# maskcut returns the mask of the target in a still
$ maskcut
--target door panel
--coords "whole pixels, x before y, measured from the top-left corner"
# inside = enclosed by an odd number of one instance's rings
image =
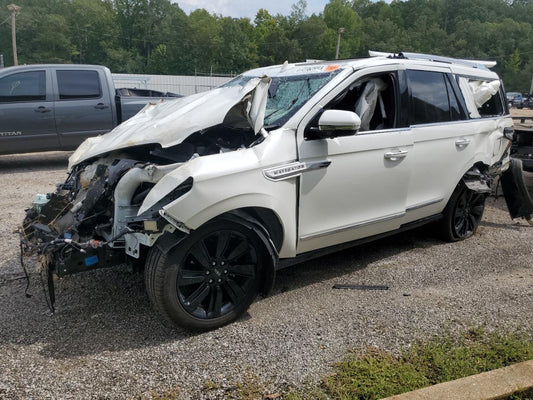
[[[101,71],[87,70],[75,70],[61,69],[56,72],[56,79],[58,91],[58,97],[55,104],[56,114],[56,125],[62,147],[66,149],[75,147],[88,137],[108,132],[113,128],[113,109],[111,101],[115,100],[111,98],[109,89],[106,84],[105,76]]]
[[[54,119],[54,106],[51,93],[51,80],[44,69],[34,71],[28,71],[11,74],[0,79],[0,154],[29,152],[42,150],[57,149],[59,145]]]
[[[301,253],[370,236],[399,228],[405,213],[407,193],[412,165],[410,153],[413,149],[413,139],[409,128],[402,128],[406,126],[403,112],[407,92],[403,71],[397,66],[393,66],[369,68],[356,73],[340,87],[330,93],[302,122],[297,134],[300,162],[328,167],[315,170],[304,170],[300,179],[299,220],[299,240],[296,252]],[[323,109],[340,109],[357,113],[361,119],[361,131],[354,135],[329,139],[310,140]]]
[[[412,132],[414,143],[414,148],[412,153],[413,171],[408,194],[407,205],[408,214],[406,218],[406,222],[437,214],[443,210],[450,195],[464,173],[474,155],[479,137],[475,133],[476,121],[468,122],[464,122],[453,124],[449,123],[440,125],[412,127]]]
[[[304,162],[318,161],[323,159],[331,162],[327,168],[303,173],[301,179],[300,200],[299,253],[372,235],[399,228],[401,218],[405,213],[405,204],[411,168],[409,153],[412,149],[412,138],[409,130],[397,130],[364,134],[327,140],[304,141],[300,146],[300,160]]]

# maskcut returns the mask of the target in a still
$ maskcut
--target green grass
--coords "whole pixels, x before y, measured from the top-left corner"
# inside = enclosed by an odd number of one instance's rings
[[[533,338],[517,333],[486,333],[477,328],[469,331],[458,338],[450,336],[425,342],[418,342],[397,357],[374,348],[350,352],[345,359],[334,366],[334,373],[323,379],[320,385],[309,389],[293,391],[279,395],[278,393],[272,394],[268,391],[266,383],[251,371],[244,372],[240,378],[223,388],[219,383],[209,380],[204,383],[204,391],[213,393],[222,389],[224,398],[239,400],[259,400],[270,399],[291,400],[375,400],[432,385],[496,369],[533,358]],[[179,391],[175,389],[162,393],[153,393],[153,400],[173,400],[179,398]],[[533,389],[522,393],[517,393],[504,400],[533,400]]]
[[[327,398],[343,400],[374,400],[436,384],[499,368],[523,361],[533,359],[533,341],[516,333],[508,334],[485,334],[479,329],[473,329],[458,339],[449,338],[417,343],[398,357],[370,347],[363,352],[349,354],[344,360],[336,365],[334,374],[323,379],[320,387],[313,390],[290,393],[286,398],[290,400],[316,399]],[[513,397],[509,400],[529,399],[527,391],[524,397]]]
[[[525,392],[516,393],[508,398],[503,400],[533,400],[533,389],[529,389],[531,390],[523,391]]]

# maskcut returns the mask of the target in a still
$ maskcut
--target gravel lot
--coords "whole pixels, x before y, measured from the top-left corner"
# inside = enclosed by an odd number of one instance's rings
[[[276,393],[313,382],[329,372],[332,364],[346,354],[348,349],[370,345],[395,352],[416,340],[481,325],[488,329],[519,329],[533,335],[533,227],[522,221],[511,221],[502,199],[489,199],[483,221],[477,235],[461,243],[449,244],[433,239],[424,229],[410,232],[309,262],[280,272],[272,296],[253,303],[246,317],[217,331],[194,335],[164,328],[151,311],[141,274],[132,274],[126,269],[101,270],[67,277],[57,284],[57,314],[49,316],[37,275],[33,275],[29,299],[24,296],[25,282],[19,267],[18,237],[11,233],[23,217],[23,210],[31,201],[35,193],[53,191],[55,183],[64,179],[68,153],[44,153],[36,155],[0,156],[0,175],[4,188],[1,192],[0,297],[0,399],[115,399],[152,398],[153,394],[177,388],[180,399],[224,398],[227,390],[248,377],[264,385],[265,393]],[[387,291],[333,290],[334,283],[389,285]]]

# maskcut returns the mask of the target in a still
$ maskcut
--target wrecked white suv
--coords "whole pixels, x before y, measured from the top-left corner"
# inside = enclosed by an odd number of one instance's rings
[[[106,135],[86,140],[70,158],[68,179],[48,198],[28,210],[20,232],[25,254],[40,254],[41,267],[48,275],[50,295],[53,301],[53,277],[141,260],[145,265],[146,289],[155,310],[169,323],[192,329],[212,329],[230,322],[245,312],[258,293],[269,293],[277,269],[327,252],[431,222],[445,239],[454,241],[473,236],[482,216],[486,197],[495,178],[508,168],[512,128],[500,79],[482,63],[406,53],[355,60],[280,65],[249,71],[212,91],[150,106]],[[516,190],[509,189],[511,200],[518,200]]]

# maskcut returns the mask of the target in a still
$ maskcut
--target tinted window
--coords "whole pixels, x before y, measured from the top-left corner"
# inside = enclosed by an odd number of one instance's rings
[[[411,124],[420,124],[450,121],[450,108],[444,74],[438,72],[422,71],[408,71],[409,82],[411,89]]]
[[[0,102],[32,101],[45,100],[46,98],[46,78],[45,71],[33,71],[29,72],[23,72],[10,75],[0,79]]]
[[[455,92],[449,79],[445,79],[450,103],[451,119],[452,121],[466,119],[465,114],[460,106]]]
[[[59,90],[59,99],[65,99],[92,98],[97,98],[101,97],[100,83],[97,71],[67,70],[60,71],[57,71],[57,75]]]

